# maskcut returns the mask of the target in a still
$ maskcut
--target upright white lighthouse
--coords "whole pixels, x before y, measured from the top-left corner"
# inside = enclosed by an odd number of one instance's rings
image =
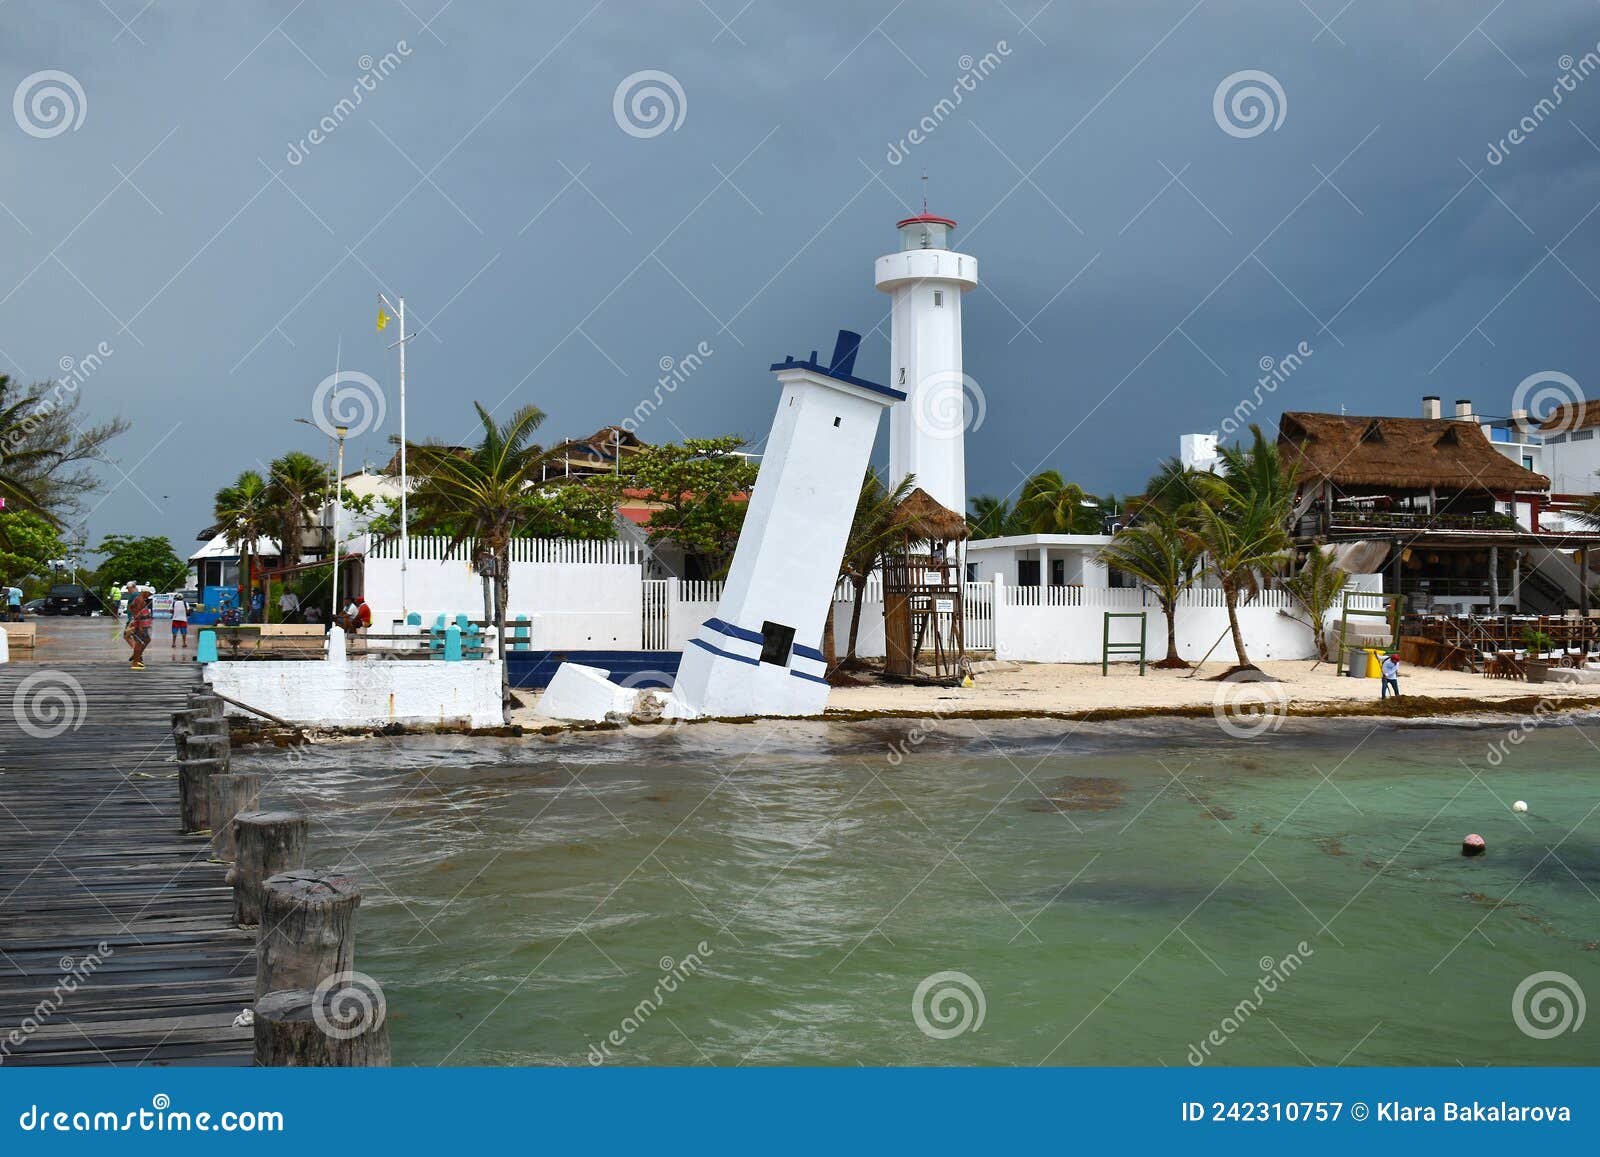
[[[877,258],[875,265],[875,287],[892,295],[890,386],[907,394],[907,399],[890,410],[890,486],[896,485],[908,474],[915,475],[917,484],[941,504],[961,514],[967,510],[964,459],[967,393],[963,371],[961,313],[963,293],[977,286],[977,259],[948,247],[956,221],[928,213],[925,202],[922,214],[899,221],[900,251]]]

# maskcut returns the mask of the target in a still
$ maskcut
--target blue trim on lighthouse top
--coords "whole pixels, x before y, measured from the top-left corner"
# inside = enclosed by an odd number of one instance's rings
[[[861,341],[860,335],[848,330],[840,330],[833,355],[828,365],[819,363],[817,353],[814,349],[808,361],[797,360],[790,355],[782,362],[773,364],[769,367],[772,372],[799,369],[808,371],[881,394],[897,401],[906,400],[907,394],[894,388],[853,376],[855,357]]]

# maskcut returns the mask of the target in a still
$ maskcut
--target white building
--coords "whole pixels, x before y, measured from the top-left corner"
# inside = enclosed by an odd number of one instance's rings
[[[963,371],[961,312],[963,294],[977,286],[977,259],[951,250],[947,241],[957,222],[925,211],[898,222],[900,250],[875,260],[875,287],[892,296],[890,386],[906,395],[907,401],[890,409],[890,485],[896,485],[908,475],[914,475],[918,486],[946,508],[965,514],[967,507],[964,459],[967,387]]]
[[[1553,409],[1544,420],[1532,426],[1543,447],[1543,466],[1535,468],[1550,478],[1552,496],[1576,498],[1600,493],[1600,436],[1600,404],[1579,401],[1560,405]]]
[[[1106,588],[1110,586],[1110,572],[1098,555],[1113,539],[1106,535],[1057,534],[1038,533],[969,541],[966,546],[967,580],[974,582],[991,582],[998,578],[1008,585],[1024,587],[1067,587]]]
[[[842,330],[829,364],[791,359],[771,366],[783,388],[737,547],[714,616],[705,620],[686,646],[673,690],[671,712],[679,716],[814,715],[823,712],[828,692],[824,655],[819,648],[863,474],[868,463],[882,410],[907,396],[899,391],[852,376],[859,335]]]

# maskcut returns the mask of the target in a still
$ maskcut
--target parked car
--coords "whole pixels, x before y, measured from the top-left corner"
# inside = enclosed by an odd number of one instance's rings
[[[23,611],[25,616],[37,616],[45,613],[46,600],[42,598],[27,601],[23,606]]]
[[[41,613],[52,615],[78,615],[85,616],[105,610],[103,600],[94,592],[78,584],[56,584],[50,588],[45,597]]]

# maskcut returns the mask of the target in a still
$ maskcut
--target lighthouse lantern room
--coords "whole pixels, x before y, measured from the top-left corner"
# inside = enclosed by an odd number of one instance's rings
[[[928,212],[925,201],[922,213],[899,221],[900,249],[875,260],[875,287],[892,296],[890,386],[907,393],[907,399],[890,410],[890,481],[893,486],[909,474],[939,504],[958,513],[966,511],[964,459],[965,412],[967,387],[963,372],[961,310],[963,294],[977,286],[977,259],[949,248],[956,221]]]

